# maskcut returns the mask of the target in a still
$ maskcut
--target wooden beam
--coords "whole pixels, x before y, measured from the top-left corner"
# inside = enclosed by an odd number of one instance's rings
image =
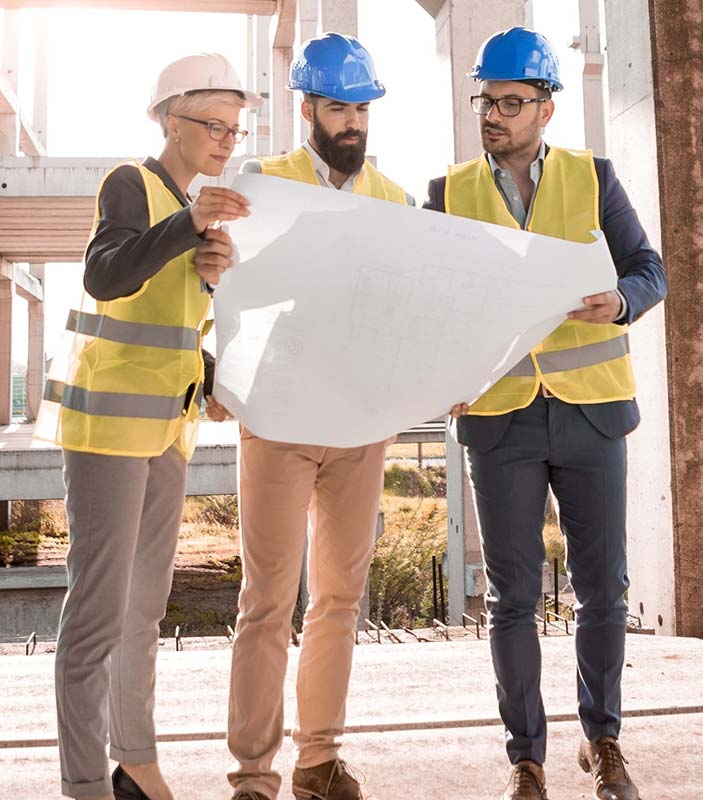
[[[273,16],[276,12],[277,0],[0,0],[0,8],[15,10],[26,8],[48,8],[57,7],[155,11],[179,11],[236,13]]]

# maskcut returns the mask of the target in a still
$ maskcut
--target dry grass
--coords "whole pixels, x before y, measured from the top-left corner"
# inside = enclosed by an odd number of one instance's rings
[[[432,555],[441,558],[447,546],[447,507],[445,498],[431,497],[399,497],[385,493],[382,500],[385,524],[384,534],[378,542],[370,573],[370,612],[372,620],[382,620],[393,627],[427,625],[432,616]]]
[[[403,443],[391,446],[387,452],[387,459],[418,459],[418,444],[412,443]],[[422,458],[444,458],[446,454],[445,445],[443,442],[421,443]]]

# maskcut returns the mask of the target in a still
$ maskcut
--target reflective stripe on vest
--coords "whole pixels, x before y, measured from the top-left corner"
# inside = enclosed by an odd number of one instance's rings
[[[477,415],[496,415],[526,407],[535,398],[541,382],[555,396],[569,403],[593,403],[632,399],[636,393],[630,358],[626,325],[588,323],[577,320],[567,320],[484,394],[472,403],[470,413]],[[592,231],[599,229],[598,204],[599,189],[592,153],[550,148],[545,160],[543,174],[536,193],[528,230],[577,242],[592,242]],[[497,188],[487,158],[482,158],[450,168],[445,189],[445,208],[450,213],[519,229]]]
[[[70,311],[66,326],[67,330],[89,336],[102,338],[114,342],[170,349],[195,350],[199,349],[200,335],[197,330],[189,328],[148,324],[118,320],[105,315],[91,314],[75,310]]]
[[[547,374],[572,370],[592,366],[625,356],[630,353],[628,337],[624,335],[617,338],[573,348],[555,351],[539,353],[535,356],[541,372]]]
[[[105,416],[168,420],[180,418],[184,414],[190,391],[177,398],[150,395],[92,391],[51,380],[47,380],[43,399],[60,404],[66,408],[86,414]]]
[[[259,158],[263,174],[320,186],[311,157],[305,148],[301,147],[288,154],[277,156]],[[404,190],[384,176],[370,162],[365,161],[362,169],[356,179],[354,185],[353,192],[400,204],[407,205],[407,196]]]

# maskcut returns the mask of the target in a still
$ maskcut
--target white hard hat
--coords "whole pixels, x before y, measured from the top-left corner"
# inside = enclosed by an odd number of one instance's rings
[[[158,105],[172,97],[183,95],[187,92],[209,90],[213,91],[234,90],[240,92],[244,96],[245,106],[259,108],[263,103],[263,97],[243,89],[237,73],[225,57],[216,53],[198,53],[174,61],[162,70],[154,87],[147,113],[152,120],[158,121],[159,117],[155,110]]]

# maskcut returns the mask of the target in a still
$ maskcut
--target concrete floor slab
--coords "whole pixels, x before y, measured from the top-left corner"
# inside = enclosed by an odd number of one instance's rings
[[[501,796],[508,769],[503,750],[501,728],[495,727],[346,735],[342,756],[364,772],[377,800],[495,800]],[[699,800],[703,795],[703,714],[628,720],[623,731],[622,743],[633,775],[645,800]],[[224,775],[230,760],[224,741],[165,743],[159,746],[162,767],[174,789],[177,800],[226,800],[232,796]],[[57,748],[0,750],[0,796],[20,800],[59,800]],[[550,800],[584,800],[591,797],[590,780],[577,766],[575,756],[580,733],[578,724],[566,722],[550,725],[547,771]],[[292,800],[289,786],[294,757],[291,740],[287,738],[275,764],[284,777],[280,800]]]
[[[488,642],[466,641],[392,645],[357,646],[348,706],[347,726],[421,725],[428,722],[496,719],[497,711]],[[157,722],[160,733],[221,732],[225,730],[230,656],[230,650],[189,650],[187,641],[183,652],[163,649],[158,658]],[[627,638],[626,665],[623,682],[623,707],[626,713],[673,707],[703,707],[703,640],[632,635]],[[0,657],[3,690],[0,694],[0,742],[12,739],[53,739],[56,735],[53,689],[53,655]],[[549,715],[576,714],[573,637],[557,636],[542,639],[543,663],[543,695]],[[286,685],[286,726],[290,726],[295,718],[294,685],[299,650],[291,647]]]

